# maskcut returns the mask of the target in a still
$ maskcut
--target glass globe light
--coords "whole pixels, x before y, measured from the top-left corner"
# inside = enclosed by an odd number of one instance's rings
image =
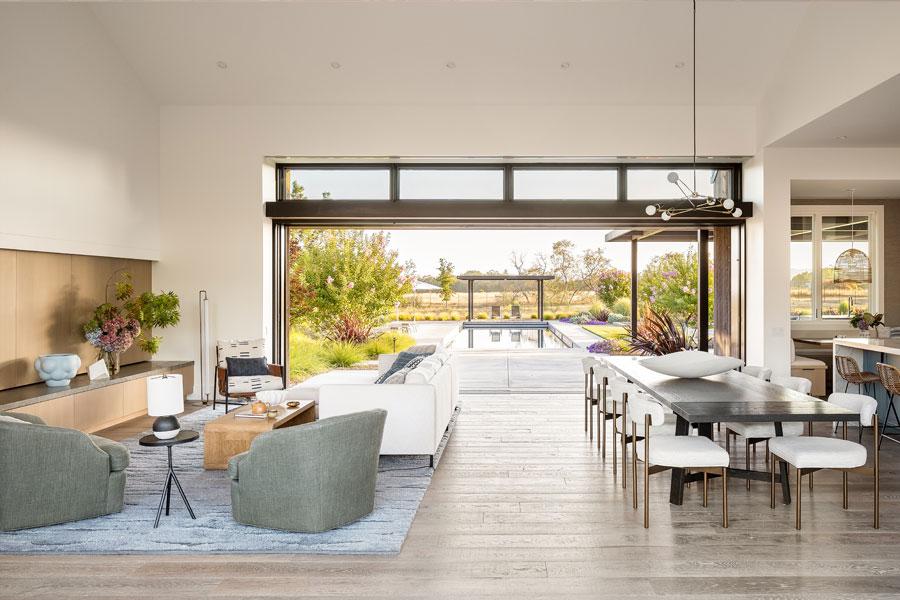
[[[732,214],[733,217],[738,218],[742,216],[742,210],[739,208],[735,208]]]
[[[649,216],[653,216],[656,214],[657,210],[657,206],[655,205],[648,205],[645,209],[645,213]]]
[[[723,201],[722,205],[725,210],[730,211],[735,207],[735,203],[733,199],[728,198]]]
[[[660,215],[662,220],[667,222],[671,219],[671,215],[669,211],[667,210]]]

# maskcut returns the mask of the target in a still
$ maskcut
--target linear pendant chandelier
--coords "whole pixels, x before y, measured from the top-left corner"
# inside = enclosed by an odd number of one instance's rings
[[[693,143],[693,176],[692,187],[683,181],[677,172],[673,171],[669,173],[667,177],[668,181],[677,187],[682,198],[671,205],[660,203],[648,205],[645,209],[647,216],[654,216],[658,214],[663,221],[669,221],[671,218],[693,212],[706,212],[732,216],[736,218],[742,216],[742,208],[736,207],[733,199],[721,197],[701,195],[697,193],[697,141],[696,114],[697,110],[696,87],[696,0],[692,0],[692,53],[692,121]]]

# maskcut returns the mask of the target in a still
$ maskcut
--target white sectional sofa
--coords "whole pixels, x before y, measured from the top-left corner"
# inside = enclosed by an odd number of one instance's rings
[[[288,391],[289,398],[316,399],[318,403],[318,414],[320,419],[378,408],[388,411],[380,454],[395,455],[429,455],[433,458],[458,403],[458,383],[452,356],[446,353],[437,353],[409,372],[404,384],[374,384],[375,380],[390,367],[397,355],[380,355],[378,370],[335,370],[311,378]]]

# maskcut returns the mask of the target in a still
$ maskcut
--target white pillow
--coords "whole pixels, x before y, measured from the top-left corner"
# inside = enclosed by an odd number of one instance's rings
[[[30,422],[9,416],[4,415],[0,415],[0,422],[4,422],[24,424],[31,424]]]
[[[429,363],[427,361],[423,361],[407,375],[405,383],[410,384],[421,384],[428,383],[434,376],[440,367],[439,365],[435,366],[435,362]]]
[[[682,378],[698,378],[723,373],[744,365],[742,360],[731,357],[717,356],[707,352],[697,351],[682,351],[666,355],[649,357],[638,361],[641,365],[653,371],[666,375]]]

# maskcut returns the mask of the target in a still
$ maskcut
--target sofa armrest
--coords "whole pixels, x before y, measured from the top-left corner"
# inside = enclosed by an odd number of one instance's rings
[[[110,471],[112,472],[125,470],[130,462],[130,455],[127,447],[120,443],[101,437],[93,435],[89,435],[92,442],[101,450],[109,456]]]
[[[46,425],[45,421],[38,416],[25,413],[13,412],[0,412],[0,415],[4,416],[8,416],[14,418],[33,424],[42,425]]]
[[[239,471],[241,462],[249,456],[249,450],[238,454],[229,459],[228,466],[227,468],[229,477],[233,480],[238,481],[239,479]]]

